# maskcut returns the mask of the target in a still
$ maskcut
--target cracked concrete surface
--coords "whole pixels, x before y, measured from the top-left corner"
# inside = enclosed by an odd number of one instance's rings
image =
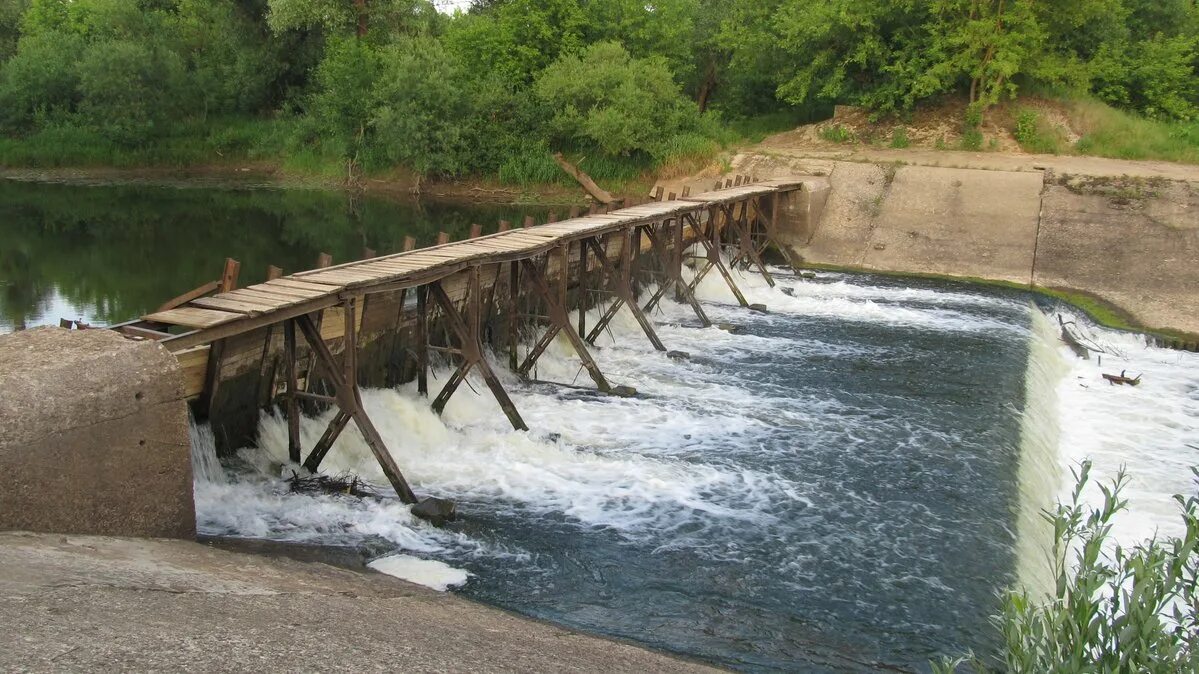
[[[0,671],[168,670],[230,672],[279,671],[531,672],[684,672],[717,670],[617,641],[585,635],[373,573],[359,573],[325,565],[227,552],[193,542],[11,533],[0,533]]]

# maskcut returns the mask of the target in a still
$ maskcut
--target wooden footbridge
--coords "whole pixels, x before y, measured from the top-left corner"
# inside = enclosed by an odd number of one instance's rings
[[[706,274],[718,273],[742,305],[749,306],[728,268],[733,264],[755,269],[774,284],[761,255],[771,246],[788,255],[778,238],[779,219],[789,193],[803,189],[802,181],[758,181],[737,177],[702,195],[656,195],[656,199],[608,212],[595,211],[572,219],[514,229],[501,222],[499,233],[483,236],[476,226],[470,239],[440,245],[282,276],[275,268],[266,282],[236,289],[237,263],[227,264],[225,277],[165,304],[161,310],[115,328],[133,339],[155,339],[175,354],[184,369],[188,394],[230,447],[237,447],[256,426],[258,410],[280,405],[288,419],[290,460],[315,472],[343,429],[353,420],[402,501],[418,501],[361,403],[360,386],[393,386],[416,378],[420,394],[429,395],[429,370],[435,357],[456,367],[431,404],[439,414],[472,370],[482,378],[515,429],[528,428],[485,355],[486,347],[507,351],[510,369],[527,378],[555,337],[565,335],[600,392],[614,390],[589,351],[622,307],[628,307],[655,350],[667,350],[647,315],[670,292],[690,306],[703,326],[712,325],[693,291]],[[330,406],[337,411],[323,436],[305,456],[301,446],[300,417]],[[605,307],[594,325],[587,324],[587,309]],[[638,302],[639,289],[657,285],[648,302]],[[697,271],[689,281],[682,272],[688,257]]]

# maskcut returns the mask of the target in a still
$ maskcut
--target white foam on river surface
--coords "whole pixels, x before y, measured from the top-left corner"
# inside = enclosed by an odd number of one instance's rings
[[[1125,543],[1177,530],[1177,507],[1169,497],[1192,488],[1189,467],[1199,462],[1199,356],[1148,347],[1140,337],[1085,327],[1107,354],[1102,362],[1077,360],[1053,338],[1053,327],[1024,296],[972,287],[825,274],[815,282],[780,274],[776,289],[755,275],[735,274],[749,301],[768,305],[770,316],[746,312],[714,271],[698,288],[712,321],[743,324],[746,335],[698,327],[689,307],[666,301],[652,317],[664,343],[693,357],[676,362],[653,350],[628,311],[621,311],[592,353],[611,383],[635,386],[640,396],[622,400],[518,380],[496,368],[532,432],[514,431],[484,385],[461,386],[440,418],[410,386],[363,392],[364,405],[416,492],[458,500],[466,523],[440,529],[417,520],[398,501],[289,493],[285,422],[265,414],[257,448],[242,449],[243,469],[227,477],[200,459],[196,491],[199,526],[203,533],[383,549],[403,555],[383,565],[415,579],[433,570],[431,585],[460,578],[477,596],[537,615],[752,669],[798,659],[856,671],[867,660],[907,666],[926,661],[931,649],[969,647],[988,630],[984,604],[1008,581],[1038,582],[1048,541],[1037,514],[1068,490],[1069,467],[1090,456],[1100,477],[1129,465],[1131,514],[1117,523],[1116,534]],[[353,423],[332,448],[321,470],[386,482]],[[539,362],[534,378],[591,387],[591,381],[567,343],[559,337]],[[300,424],[305,447],[313,447],[332,415],[328,413]],[[1101,372],[1145,373],[1140,388],[1109,387]],[[197,429],[198,454],[211,453],[211,435]],[[816,657],[809,644],[842,639]],[[429,382],[435,392],[449,372],[442,369]],[[648,606],[627,603],[630,596],[648,596]]]

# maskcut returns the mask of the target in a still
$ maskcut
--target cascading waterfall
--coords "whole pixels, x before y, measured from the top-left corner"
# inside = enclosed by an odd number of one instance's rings
[[[1054,509],[1063,483],[1062,472],[1060,420],[1062,412],[1058,398],[1058,389],[1071,368],[1065,356],[1057,325],[1036,306],[1031,309],[1031,333],[1029,355],[1025,381],[1018,482],[1020,496],[1017,523],[1018,580],[1033,594],[1046,595],[1054,589],[1052,549],[1054,530],[1043,514]]]

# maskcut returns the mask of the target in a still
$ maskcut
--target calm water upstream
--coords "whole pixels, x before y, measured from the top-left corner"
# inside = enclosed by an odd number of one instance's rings
[[[1141,338],[1095,329],[1065,308],[1041,304],[1073,321],[1106,353],[1103,366],[1071,358],[1056,339],[1056,321],[1041,314],[1031,295],[955,284],[824,273],[812,282],[785,276],[773,290],[751,276],[740,278],[746,292],[773,312],[764,316],[737,309],[715,275],[700,287],[712,319],[743,325],[741,335],[696,327],[687,309],[667,302],[655,318],[667,347],[693,354],[685,363],[654,353],[630,317],[622,314],[594,354],[610,380],[639,389],[638,399],[609,399],[508,379],[507,386],[533,432],[513,432],[491,398],[462,389],[439,419],[410,387],[365,393],[365,403],[417,492],[457,499],[463,520],[441,530],[415,520],[396,502],[291,494],[278,479],[286,452],[286,425],[264,416],[259,447],[241,450],[237,466],[213,466],[208,431],[195,427],[198,518],[203,533],[352,547],[382,558],[378,568],[523,613],[752,671],[920,671],[937,653],[991,653],[998,646],[988,617],[998,610],[997,594],[1017,582],[1042,585],[1047,538],[1035,515],[1065,491],[1069,466],[1090,455],[1108,475],[1125,462],[1133,472],[1132,513],[1117,532],[1127,542],[1173,526],[1168,495],[1190,489],[1186,466],[1199,463],[1199,357],[1147,347]],[[289,212],[268,218],[253,193],[232,195],[241,205],[231,214],[213,196],[184,191],[159,220],[141,219],[146,248],[134,229],[106,258],[118,267],[94,263],[42,219],[0,225],[25,237],[19,254],[5,233],[0,259],[37,260],[44,286],[85,306],[89,297],[63,287],[97,288],[87,272],[161,268],[155,255],[180,263],[199,249],[215,264],[226,254],[255,260],[235,242],[262,247],[256,263],[265,268],[272,238],[287,240]],[[343,240],[342,258],[367,241],[397,240],[419,224],[405,225],[397,210],[362,231],[335,198],[321,197]],[[325,469],[383,479],[358,435],[349,431],[331,452]],[[539,379],[584,383],[577,357],[557,343],[540,364]],[[1139,390],[1102,386],[1100,372],[1125,369],[1146,375]],[[172,289],[145,294],[112,292],[105,301],[124,308],[159,300]],[[295,264],[332,245],[314,234],[295,248]],[[98,245],[103,240],[83,216],[66,232]],[[191,214],[178,251],[171,248],[172,214]],[[328,420],[314,418],[303,427],[310,447]],[[430,214],[428,221],[470,222],[474,215]],[[300,218],[319,233],[320,206]],[[177,279],[180,287],[210,278],[209,265],[195,278]],[[197,240],[194,229],[227,233]],[[283,196],[265,192],[264,203],[277,204]],[[10,196],[0,207],[18,213]],[[119,221],[116,205],[105,222]]]

